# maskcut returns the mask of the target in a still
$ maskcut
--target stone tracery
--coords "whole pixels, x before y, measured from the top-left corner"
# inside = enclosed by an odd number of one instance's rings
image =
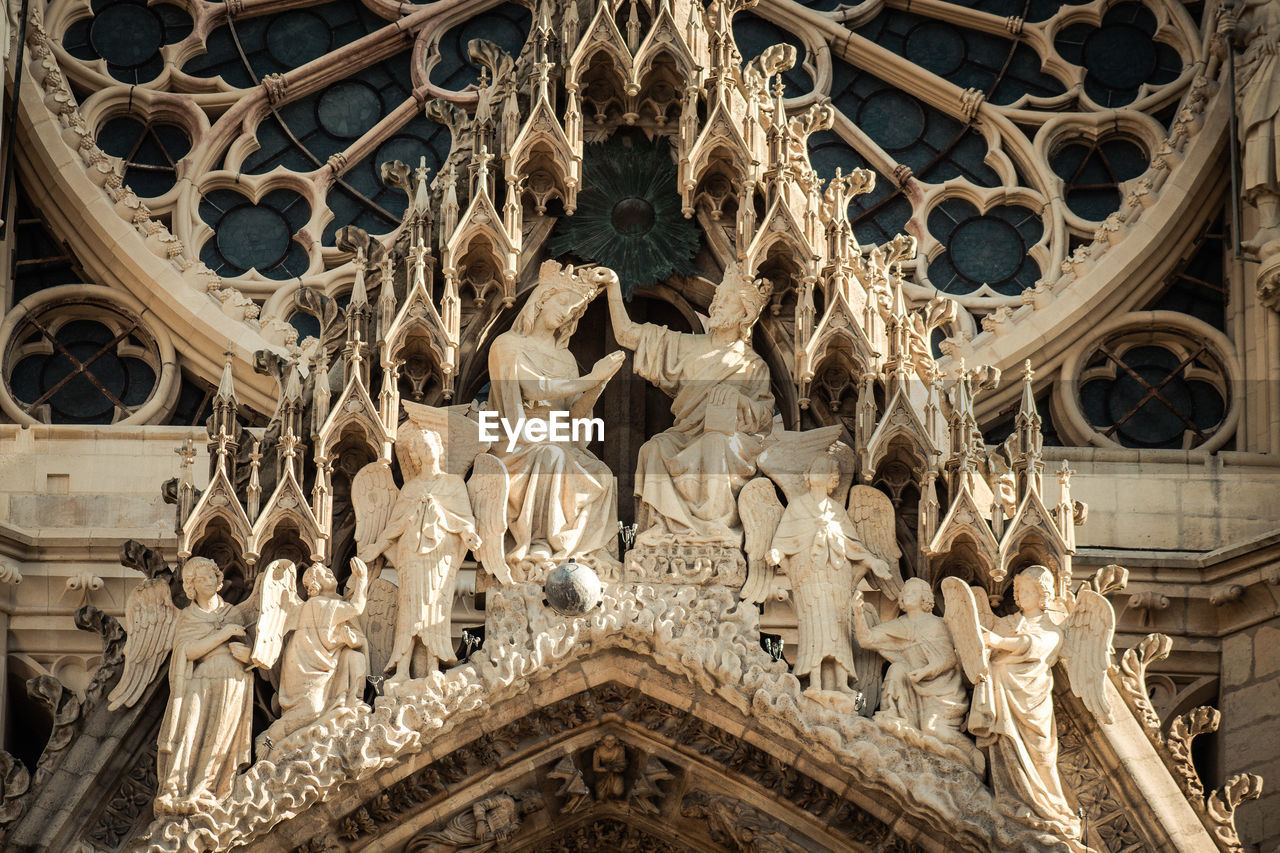
[[[730,4],[631,3],[650,17],[649,35],[604,3],[580,22],[548,3],[533,9],[532,38],[522,51],[467,47],[488,56],[474,114],[452,113],[451,148],[436,181],[399,164],[383,171],[408,197],[404,226],[388,246],[351,227],[337,232],[341,250],[358,249],[344,337],[300,354],[281,371],[272,450],[235,423],[236,399],[230,370],[215,399],[213,484],[180,504],[184,558],[197,553],[211,524],[225,527],[250,581],[274,546],[337,565],[339,549],[350,545],[335,535],[332,469],[351,446],[338,441],[355,434],[390,468],[402,396],[451,400],[461,376],[519,296],[524,269],[551,228],[542,213],[558,203],[568,215],[575,204],[583,144],[630,123],[673,141],[684,207],[707,231],[706,273],[742,265],[741,278],[767,272],[786,301],[772,303],[767,327],[776,362],[796,365],[777,398],[782,421],[798,430],[821,420],[808,386],[836,354],[857,378],[853,441],[858,478],[871,483],[908,457],[919,523],[914,573],[933,584],[958,573],[999,599],[1031,561],[1049,564],[1056,596],[1069,597],[1076,511],[1065,472],[1056,503],[1044,496],[1039,420],[1028,374],[1011,452],[1008,484],[990,478],[977,424],[973,373],[947,377],[927,345],[936,319],[909,311],[907,297],[929,274],[915,258],[937,259],[940,242],[903,239],[863,255],[853,237],[849,198],[871,190],[872,175],[859,171],[823,185],[807,154],[808,137],[831,126],[849,130],[824,104],[798,113],[779,80],[797,67],[795,50],[770,50],[741,71]],[[768,731],[787,731],[822,760],[865,768],[869,786],[915,824],[941,818],[962,846],[1017,844],[1033,850],[1071,847],[1070,831],[1048,838],[1002,819],[985,788],[964,804],[911,789],[921,773],[902,769],[922,760],[954,780],[972,772],[962,750],[917,733],[885,732],[805,702],[797,683],[759,652],[754,612],[735,601],[735,574],[720,571],[723,554],[692,551],[668,528],[666,562],[629,561],[601,615],[568,623],[550,621],[534,587],[496,571],[486,610],[486,646],[467,664],[382,701],[359,725],[365,762],[354,774],[362,780],[423,747],[422,729],[461,726],[480,699],[510,696],[613,644],[654,656]],[[206,815],[151,827],[153,844],[252,843],[329,794],[342,777],[331,756],[309,775],[294,757],[250,768],[238,795]],[[1043,204],[1043,187],[999,195],[953,186],[923,190],[936,212],[954,196],[979,214],[1037,201],[1057,219],[1037,233],[1040,265],[1065,254],[1061,212]],[[513,794],[427,830],[424,842],[468,844],[504,839],[515,817]],[[686,83],[678,116],[668,117],[676,98],[635,102],[653,83],[641,59],[665,41],[666,76]],[[339,256],[313,236],[320,217],[315,186],[294,182],[316,208],[282,243],[306,244],[309,275]],[[621,760],[601,759],[595,746],[596,799],[617,799],[628,789]],[[238,282],[248,294],[264,295],[276,262]],[[424,356],[408,394],[399,380],[416,342]],[[686,816],[733,815],[737,807],[720,801],[695,804]],[[781,832],[767,819],[743,818],[756,842]],[[272,103],[294,98],[294,82],[263,82]],[[244,182],[252,197],[265,201],[275,191],[269,178]],[[1137,97],[1169,101],[1177,86],[1164,80]],[[703,292],[730,293],[711,276],[689,276]],[[283,791],[288,795],[256,814],[249,801]],[[779,440],[761,411],[753,438]],[[822,82],[830,57],[822,54],[806,68]],[[960,110],[976,114],[990,105],[966,94]],[[923,311],[959,319],[959,310],[941,303]],[[325,167],[338,173],[348,153],[336,152]],[[1052,34],[1075,18],[1063,14],[1045,27]],[[713,432],[741,437],[741,420]],[[883,754],[868,763],[864,743],[875,742]],[[504,829],[490,827],[481,811],[502,817]],[[243,140],[228,148],[243,157],[250,145]],[[194,225],[193,246],[210,235]],[[562,42],[560,63],[547,45]],[[435,103],[436,116],[457,108]],[[195,145],[208,162],[213,147]]]

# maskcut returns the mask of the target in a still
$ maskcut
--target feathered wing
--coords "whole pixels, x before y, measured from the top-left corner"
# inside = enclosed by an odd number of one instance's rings
[[[1067,671],[1072,691],[1101,722],[1108,723],[1112,721],[1111,705],[1106,690],[1107,673],[1112,665],[1112,644],[1115,627],[1115,615],[1111,604],[1102,596],[1090,589],[1084,589],[1077,595],[1075,606],[1062,627],[1064,639],[1060,657]]]
[[[954,646],[966,676],[971,683],[978,684],[987,677],[989,670],[989,651],[983,639],[978,606],[972,590],[960,578],[948,577],[941,580],[941,589],[944,597],[945,607],[943,618],[947,625]]]
[[[355,536],[358,554],[365,555],[370,547],[376,543],[385,529],[393,510],[398,491],[393,478],[389,462],[380,459],[361,468],[352,480],[351,498],[356,518]],[[369,554],[365,559],[372,559],[375,555]]]
[[[125,625],[126,635],[123,670],[120,681],[109,695],[109,710],[133,706],[151,683],[160,667],[171,651],[178,612],[172,601],[168,579],[163,577],[155,577],[142,582],[128,596],[125,609]]]
[[[471,475],[466,484],[477,526],[477,534],[481,540],[481,547],[476,555],[483,567],[503,584],[513,584],[513,579],[505,555],[505,538],[507,527],[508,473],[502,462],[492,454],[482,453],[476,457]]]
[[[291,630],[302,602],[297,593],[297,577],[295,563],[286,559],[278,559],[267,565],[261,578],[259,612],[255,642],[251,657],[253,665],[269,670],[275,663],[282,651],[286,634]]]
[[[836,441],[831,446],[831,453],[837,463],[840,479],[835,491],[832,495],[832,499],[842,504],[846,504],[848,494],[855,477],[857,456],[851,447],[842,441]]]
[[[759,469],[780,486],[789,501],[794,500],[808,490],[805,475],[809,466],[817,456],[823,455],[838,440],[843,427],[832,426],[803,431],[784,431],[762,451],[757,460]]]
[[[360,622],[369,646],[370,674],[379,676],[385,672],[393,649],[398,611],[398,586],[385,578],[379,577],[370,582],[365,609]]]
[[[489,449],[490,443],[481,439],[478,422],[467,417],[468,405],[445,407],[433,407],[407,401],[401,401],[410,419],[421,428],[435,433],[439,436],[444,454],[441,464],[444,471],[464,477],[479,454]]]
[[[864,703],[859,715],[870,718],[878,708],[883,680],[882,676],[885,658],[878,652],[860,647],[855,637],[853,641],[853,657],[857,679],[857,689],[862,692]],[[874,627],[880,623],[878,609],[869,602],[864,601],[862,607],[868,627]]]
[[[738,507],[745,535],[745,550],[747,557],[747,576],[741,594],[742,600],[758,604],[764,602],[772,591],[775,578],[775,569],[765,560],[784,509],[778,499],[773,483],[768,478],[758,478],[749,482],[742,488],[738,500]]]
[[[868,550],[884,562],[885,566],[873,566],[873,574],[877,581],[877,588],[896,601],[899,597],[904,583],[899,567],[901,552],[897,542],[893,503],[889,497],[874,487],[863,485],[855,485],[850,489],[848,501],[848,514],[859,539]]]
[[[976,607],[979,624],[984,628],[991,630],[998,618],[992,610],[987,592],[983,587],[977,586],[970,587]]]

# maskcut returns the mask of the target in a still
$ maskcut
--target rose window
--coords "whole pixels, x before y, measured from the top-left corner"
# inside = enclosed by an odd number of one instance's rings
[[[894,7],[815,0],[765,0],[733,19],[733,33],[744,65],[777,43],[793,47],[797,62],[781,73],[786,107],[794,117],[820,101],[835,107],[833,127],[809,136],[811,164],[823,180],[864,167],[876,173],[875,189],[848,201],[855,236],[864,252],[905,232],[918,239],[918,254],[903,262],[906,298],[918,305],[940,293],[958,300],[964,310],[935,343],[944,354],[982,348],[1054,303],[1042,294],[1089,290],[1095,299],[1134,285],[1117,264],[1097,263],[1125,228],[1107,217],[1209,218],[1214,211],[1187,201],[1185,185],[1156,174],[1188,158],[1161,154],[1189,103],[1195,112],[1193,77],[1206,58],[1201,7],[1126,0],[1109,6],[1044,0],[983,0]],[[176,237],[187,261],[201,260],[218,276],[225,312],[268,325],[299,322],[288,294],[298,287],[316,287],[335,299],[350,291],[353,256],[341,230],[352,225],[388,243],[406,209],[408,195],[383,181],[382,163],[398,160],[436,180],[471,181],[470,155],[448,156],[477,110],[503,107],[480,96],[494,81],[481,39],[514,58],[533,50],[534,4],[479,2],[460,9],[378,0],[262,4],[72,0],[47,6],[42,23],[91,133],[156,219]],[[639,187],[590,185],[619,164],[594,164],[588,145],[576,221],[557,204],[523,213],[527,245],[572,257],[570,242],[596,232],[626,244],[633,279],[677,274],[699,246],[696,226]],[[593,92],[606,82],[589,74],[583,81],[583,120],[592,143]],[[625,9],[618,15],[624,40],[642,37],[650,12],[639,2],[639,30],[630,30]],[[1125,304],[1146,305],[1164,290],[1155,278]],[[500,152],[490,167],[498,205],[506,192]],[[709,181],[706,198],[733,199],[740,188]],[[1056,340],[1081,337],[1086,328],[1070,324],[1052,333]],[[546,195],[545,174],[529,174],[529,190]],[[633,132],[644,141],[656,132],[646,115]],[[998,356],[1020,364],[1018,346],[1001,345]],[[565,109],[563,83],[553,73],[558,111]],[[580,5],[580,27],[591,19],[587,4]],[[650,243],[676,248],[655,256]],[[1184,139],[1203,131],[1193,121]],[[556,221],[533,227],[540,215]]]

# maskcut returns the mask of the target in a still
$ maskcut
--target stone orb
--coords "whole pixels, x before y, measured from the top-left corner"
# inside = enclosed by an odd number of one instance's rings
[[[558,613],[567,617],[581,616],[600,604],[602,593],[602,584],[596,572],[588,566],[570,559],[555,568],[548,574],[544,587],[544,592],[548,605]]]

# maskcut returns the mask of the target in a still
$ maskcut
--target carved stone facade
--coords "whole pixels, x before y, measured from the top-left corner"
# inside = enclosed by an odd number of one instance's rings
[[[787,851],[1258,851],[1280,842],[1280,802],[1262,780],[1278,771],[1276,685],[1280,396],[1271,382],[1279,265],[1274,3],[860,4],[672,0],[170,4],[33,0],[7,40],[19,127],[0,294],[0,607],[6,681],[0,837],[8,848],[76,851]]]

